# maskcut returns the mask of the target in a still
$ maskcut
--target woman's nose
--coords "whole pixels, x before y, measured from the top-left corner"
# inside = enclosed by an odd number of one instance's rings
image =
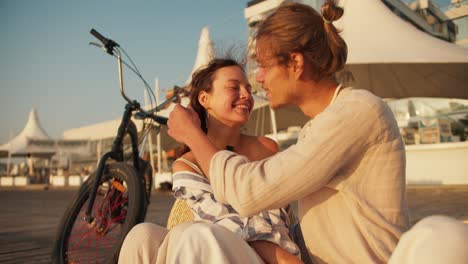
[[[245,88],[241,88],[240,91],[240,97],[243,98],[247,98],[251,97],[251,93],[249,89]]]

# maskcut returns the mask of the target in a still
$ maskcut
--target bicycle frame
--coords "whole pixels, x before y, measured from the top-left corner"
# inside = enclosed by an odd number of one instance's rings
[[[103,175],[106,163],[109,158],[120,162],[124,160],[123,140],[126,133],[130,134],[133,160],[133,165],[137,172],[137,175],[141,175],[141,167],[140,165],[142,160],[140,156],[138,142],[138,134],[137,129],[131,118],[133,112],[138,111],[138,117],[143,119],[150,118],[161,124],[165,124],[167,122],[167,118],[154,115],[154,114],[162,109],[171,102],[175,101],[178,97],[177,93],[163,102],[159,106],[149,111],[142,110],[140,103],[135,100],[130,99],[125,93],[123,77],[123,71],[121,53],[118,49],[119,45],[113,41],[105,38],[92,28],[91,33],[102,42],[104,46],[94,43],[89,43],[105,49],[106,52],[117,57],[120,91],[122,96],[127,102],[121,123],[118,129],[117,135],[113,142],[112,149],[101,157],[98,166],[90,195],[89,202],[85,215],[84,220],[90,223],[94,220],[91,214],[100,182]]]
[[[94,180],[93,187],[90,196],[89,204],[85,213],[85,220],[90,224],[93,220],[91,214],[94,203],[98,188],[101,178],[104,173],[105,164],[109,158],[118,161],[124,161],[123,140],[127,130],[129,135],[131,139],[131,143],[133,160],[133,164],[136,170],[140,173],[140,158],[138,148],[138,139],[137,130],[135,124],[131,120],[132,112],[136,110],[135,106],[130,103],[127,103],[120,126],[119,126],[117,135],[113,143],[111,151],[104,154],[100,159],[96,173],[96,177]]]

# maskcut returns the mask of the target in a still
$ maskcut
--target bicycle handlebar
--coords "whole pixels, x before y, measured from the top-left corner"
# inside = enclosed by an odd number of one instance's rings
[[[95,29],[91,29],[90,33],[95,37],[103,44],[105,48],[107,53],[111,55],[115,55],[113,53],[114,47],[121,47],[116,42],[103,36],[97,31]]]
[[[134,115],[136,119],[141,119],[150,118],[157,122],[157,123],[166,125],[168,118],[156,115],[154,114],[160,111],[166,107],[169,103],[174,102],[178,100],[181,94],[185,94],[187,92],[182,88],[174,85],[174,95],[169,98],[153,109],[149,110],[143,110],[138,102],[129,98],[125,93],[123,81],[123,76],[122,61],[120,52],[118,48],[121,46],[114,41],[105,37],[98,32],[94,29],[90,29],[90,33],[100,41],[103,45],[107,53],[116,57],[117,57],[119,69],[119,82],[121,93],[124,99],[129,103],[133,104],[139,112]],[[93,43],[89,43],[99,47],[100,45]],[[145,82],[141,75],[139,77]],[[115,56],[114,51],[116,54]]]
[[[140,120],[144,119],[149,118],[153,119],[154,121],[160,124],[165,125],[167,124],[168,118],[166,117],[156,115],[152,114],[149,114],[149,115],[143,112],[138,112],[134,114],[134,116],[136,119],[140,119]]]

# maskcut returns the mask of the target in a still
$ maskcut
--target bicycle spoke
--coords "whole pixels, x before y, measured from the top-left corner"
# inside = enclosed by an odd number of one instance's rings
[[[119,192],[118,196],[112,201],[110,202],[114,204],[112,205],[111,203],[111,210],[115,210],[118,207],[124,203],[124,199],[119,199],[122,197],[123,193],[121,192]],[[117,204],[117,200],[118,202],[119,200],[123,201]]]
[[[92,229],[90,229],[89,224],[85,221],[84,220],[82,221],[77,221],[73,227],[69,242],[68,249],[69,247],[69,251],[74,249],[73,248],[74,244],[78,243],[82,241],[86,238],[86,236],[90,234],[92,231]],[[81,239],[80,239],[72,245],[71,246],[71,242],[74,242],[74,240],[75,236],[76,238],[81,237]],[[83,219],[83,217],[81,217],[81,215],[85,216],[84,212],[80,214],[81,219]],[[75,228],[76,226],[78,230],[77,229],[74,233],[73,231]],[[83,223],[80,225],[78,225],[78,223]],[[86,235],[85,237],[83,234],[83,233]]]
[[[77,246],[81,245],[79,243],[86,239],[90,235],[92,234],[92,229],[88,228],[90,227],[83,226],[83,229],[85,229],[85,228],[89,230],[88,232],[84,232],[76,234],[71,236],[71,238],[76,237],[80,239],[71,245],[71,243],[69,243],[69,250],[67,251],[72,251],[76,248],[73,246],[77,245]],[[69,242],[73,242],[75,241],[71,241]]]
[[[113,185],[108,183],[110,187],[107,191],[100,187],[95,202],[96,206],[92,207],[95,216],[94,223],[91,225],[84,221],[79,226],[77,221],[73,227],[73,231],[70,237],[67,255],[68,260],[71,260],[86,252],[86,262],[92,262],[105,257],[113,247],[120,235],[121,231],[116,229],[122,224],[128,211],[124,208],[128,202],[128,198],[123,196],[125,194],[112,187]],[[80,212],[80,217],[84,216],[84,207],[82,212]],[[114,216],[113,213],[119,213]]]

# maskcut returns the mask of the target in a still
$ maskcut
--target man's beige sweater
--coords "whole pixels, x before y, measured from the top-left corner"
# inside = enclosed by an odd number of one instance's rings
[[[387,262],[401,235],[407,229],[408,223],[405,192],[405,155],[404,146],[395,120],[391,111],[383,101],[366,91],[347,88],[341,91],[335,101],[303,127],[297,144],[265,160],[254,162],[228,151],[219,151],[210,162],[210,179],[216,199],[221,202],[231,204],[241,215],[249,216],[265,210],[282,207],[298,199],[300,222],[307,248],[314,261],[320,263],[382,263]]]

